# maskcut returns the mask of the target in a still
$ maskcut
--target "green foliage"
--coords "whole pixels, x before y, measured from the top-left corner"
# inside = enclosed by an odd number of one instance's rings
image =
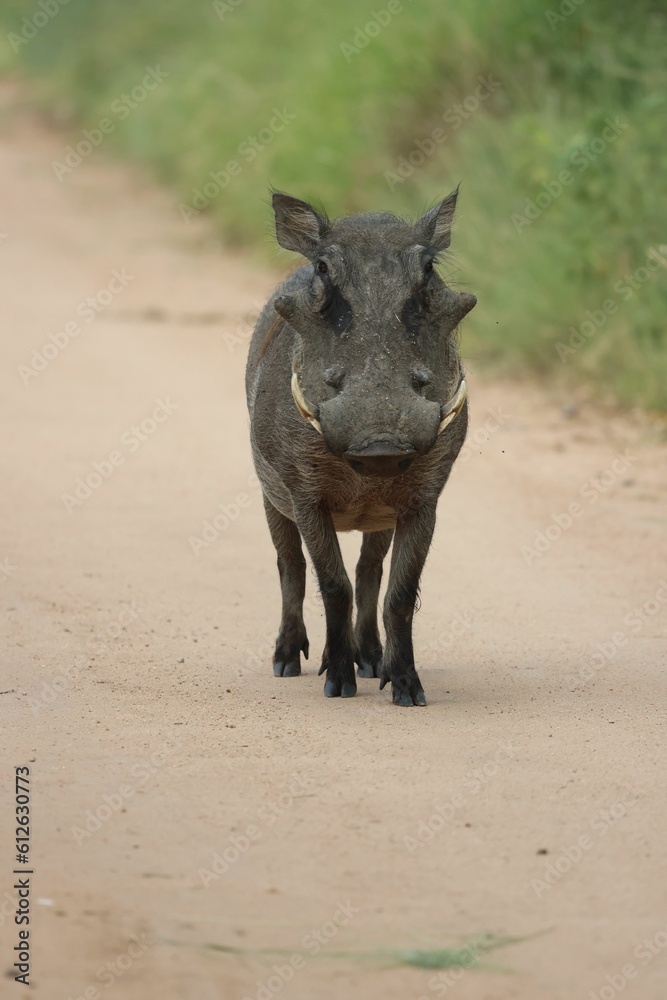
[[[416,214],[463,180],[453,257],[445,271],[451,281],[478,292],[480,303],[465,326],[464,353],[474,358],[587,383],[627,403],[667,409],[667,222],[665,125],[667,106],[667,10],[661,1],[639,0],[630,6],[598,0],[511,0],[495,5],[469,0],[453,5],[434,0],[346,0],[314,6],[304,0],[224,0],[184,3],[179,0],[71,0],[27,41],[39,1],[5,0],[0,18],[6,32],[0,67],[20,66],[44,82],[43,101],[70,127],[72,144],[107,115],[115,125],[104,146],[151,163],[158,176],[174,186],[181,206],[205,206],[230,241],[269,244],[268,185],[322,202],[333,214],[370,208]],[[159,66],[169,76],[122,120],[112,112],[114,102],[140,84],[147,68]]]
[[[385,948],[368,951],[354,950],[343,951],[326,949],[319,952],[319,957],[325,960],[340,959],[350,962],[371,962],[388,968],[404,966],[428,970],[459,969],[492,969],[486,960],[490,953],[513,944],[528,940],[545,932],[522,937],[499,936],[489,932],[485,932],[455,947],[425,948]],[[294,949],[264,947],[248,949],[211,942],[203,942],[198,948],[226,955],[252,958],[264,962],[278,956],[294,956]],[[184,942],[173,939],[163,938],[164,943],[180,947],[184,946]]]

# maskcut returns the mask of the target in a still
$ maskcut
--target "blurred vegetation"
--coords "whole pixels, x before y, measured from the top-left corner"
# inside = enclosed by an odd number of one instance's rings
[[[115,124],[104,146],[149,162],[183,207],[203,204],[230,242],[259,243],[269,250],[268,185],[323,203],[332,214],[373,209],[418,214],[463,180],[452,258],[444,271],[453,283],[475,291],[481,301],[464,328],[464,354],[467,358],[556,376],[625,403],[667,409],[667,143],[667,7],[663,0],[639,0],[627,5],[608,0],[507,0],[502,5],[470,0],[447,5],[437,0],[347,0],[315,5],[302,0],[191,0],[68,0],[3,0],[0,67],[38,78],[45,105],[69,128],[73,146],[105,116]],[[124,117],[112,110],[121,96],[139,86],[149,67],[158,67],[168,76]],[[224,172],[231,160],[241,165],[227,180],[212,181],[209,173]],[[274,109],[293,118],[279,131]]]

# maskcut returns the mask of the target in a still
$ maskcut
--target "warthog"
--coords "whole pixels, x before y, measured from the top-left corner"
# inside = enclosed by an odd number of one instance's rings
[[[356,692],[355,661],[361,678],[380,677],[380,690],[390,681],[394,703],[405,707],[427,703],[413,662],[412,623],[422,571],[434,531],[437,502],[467,432],[467,389],[453,333],[476,302],[474,295],[449,289],[433,266],[449,245],[458,188],[413,225],[391,214],[362,214],[331,221],[307,203],[279,192],[272,195],[278,244],[309,260],[277,288],[260,315],[250,346],[246,377],[253,457],[262,488],[267,521],[277,553],[282,596],[282,615],[273,663],[275,676],[292,677],[301,673],[300,652],[308,657],[309,644],[303,618],[306,570],[302,538],[311,556],[325,608],[326,641],[319,673],[326,672],[325,697],[352,697]],[[356,573],[356,621],[353,627],[353,589],[345,570],[336,532],[356,529],[364,533]],[[386,638],[383,652],[377,624],[377,608],[383,560],[394,541],[383,616]]]

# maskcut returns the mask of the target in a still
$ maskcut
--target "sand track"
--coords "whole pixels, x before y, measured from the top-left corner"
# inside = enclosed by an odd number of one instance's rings
[[[231,1000],[277,993],[286,1000],[414,1000],[442,996],[471,1000],[585,1000],[634,971],[623,996],[661,1000],[667,995],[667,916],[665,732],[667,450],[652,438],[650,423],[583,410],[566,420],[558,400],[529,385],[484,382],[470,365],[472,437],[444,495],[415,630],[418,665],[430,703],[426,710],[396,710],[374,681],[360,681],[357,699],[326,701],[316,674],[322,642],[322,611],[310,575],[306,613],[312,653],[304,677],[277,681],[269,663],[280,607],[274,556],[251,469],[242,375],[251,320],[276,278],[237,253],[219,251],[205,223],[183,226],[168,196],[133,173],[92,157],[59,184],[49,166],[69,140],[20,115],[0,135],[3,184],[2,461],[0,572],[2,605],[2,891],[12,894],[13,834],[10,796],[14,765],[31,766],[33,801],[32,991],[4,979],[7,997]],[[522,937],[539,933],[493,956],[507,971],[470,971],[436,981],[433,972],[327,957],[327,951],[451,945],[484,932]],[[285,948],[289,954],[265,959],[231,956],[203,947],[207,944]],[[2,969],[11,967],[16,932],[11,911],[0,927]],[[360,536],[349,536],[344,547],[351,566]]]

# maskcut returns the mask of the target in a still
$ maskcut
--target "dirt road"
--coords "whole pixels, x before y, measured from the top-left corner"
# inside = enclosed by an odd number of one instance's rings
[[[416,626],[418,665],[430,704],[425,710],[399,710],[368,680],[354,700],[324,700],[318,671],[323,615],[310,574],[306,617],[312,652],[304,677],[274,679],[269,659],[279,617],[278,574],[249,455],[242,375],[251,319],[276,277],[240,254],[219,251],[205,221],[183,224],[169,195],[95,154],[58,182],[50,166],[70,140],[16,114],[0,135],[2,306],[2,679],[1,961],[11,977],[19,927],[15,926],[14,766],[31,768],[31,989],[3,978],[7,998],[142,1000],[280,998],[287,1000],[412,1000],[449,996],[467,1000],[663,999],[667,993],[667,909],[665,735],[667,452],[649,420],[570,409],[530,385],[487,383],[471,363],[472,435],[443,498]],[[524,938],[486,957],[486,968],[435,972],[340,953],[463,946],[485,934]],[[351,565],[360,537],[343,540]],[[249,949],[231,955],[210,945]]]

